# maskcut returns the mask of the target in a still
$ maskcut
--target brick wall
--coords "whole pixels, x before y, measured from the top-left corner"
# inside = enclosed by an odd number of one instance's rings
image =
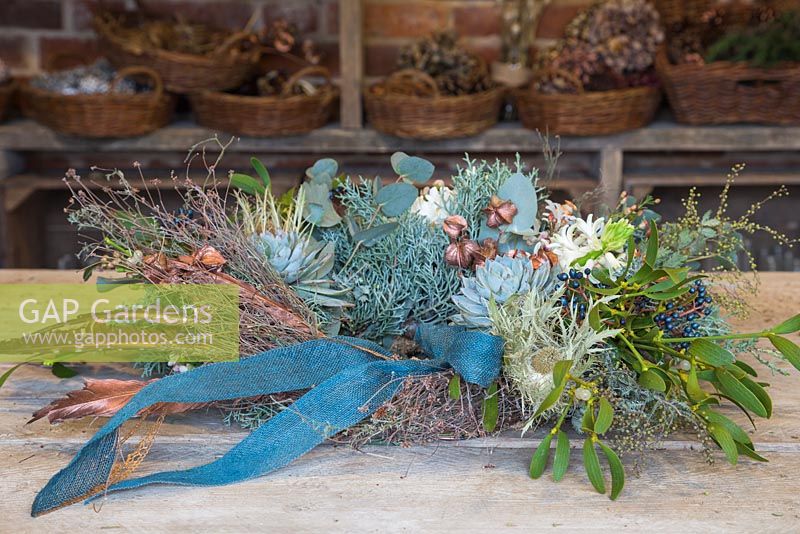
[[[405,44],[436,29],[455,29],[461,35],[466,46],[490,60],[498,56],[500,48],[500,23],[499,8],[496,0],[364,0],[364,35],[366,71],[368,76],[383,75],[392,70],[399,48]],[[87,5],[98,0],[0,0],[0,57],[10,65],[16,74],[29,75],[53,67],[58,55],[95,57],[99,54],[90,25],[90,13]],[[206,21],[234,28],[243,26],[252,14],[256,13],[258,26],[277,18],[285,18],[297,24],[302,32],[316,41],[324,56],[323,64],[338,72],[338,1],[328,0],[138,0],[150,10],[162,13],[179,13],[192,20]],[[564,26],[588,0],[554,0],[543,14],[537,32],[537,44],[544,46],[560,35]],[[136,0],[103,0],[105,4],[133,9]]]

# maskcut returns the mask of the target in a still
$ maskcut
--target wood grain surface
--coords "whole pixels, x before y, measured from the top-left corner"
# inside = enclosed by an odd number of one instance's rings
[[[581,468],[579,451],[573,451],[572,464],[564,480],[556,485],[546,476],[536,482],[527,477],[527,466],[539,435],[508,434],[490,439],[440,443],[409,448],[372,446],[360,451],[332,444],[321,446],[291,465],[265,477],[233,486],[206,488],[152,487],[107,497],[95,507],[78,505],[35,519],[29,517],[31,501],[50,476],[66,464],[103,421],[75,421],[51,427],[46,421],[25,425],[32,411],[81,384],[81,377],[60,381],[40,366],[26,366],[0,390],[0,532],[195,532],[537,532],[545,529],[562,532],[799,532],[800,524],[800,378],[794,371],[790,377],[762,375],[770,384],[775,407],[773,420],[760,421],[752,438],[771,462],[764,464],[744,460],[736,467],[729,466],[719,454],[710,466],[694,441],[679,435],[648,455],[638,474],[630,473],[623,495],[615,502],[593,492]],[[172,417],[165,424],[141,472],[187,467],[217,458],[246,435],[239,429],[223,425],[219,412],[211,411]],[[753,313],[749,319],[736,321],[737,330],[757,330],[800,311],[800,274],[764,273],[760,294],[752,300]],[[78,281],[76,273],[49,271],[0,271],[0,283]],[[118,366],[81,367],[82,376],[135,377],[137,371]]]

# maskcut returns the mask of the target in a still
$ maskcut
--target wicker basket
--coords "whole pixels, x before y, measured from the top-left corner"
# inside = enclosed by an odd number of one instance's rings
[[[769,69],[749,67],[746,63],[720,61],[704,65],[694,64],[672,65],[663,52],[658,55],[656,64],[658,73],[678,122],[697,125],[708,124],[726,124],[744,122],[774,124],[800,124],[800,64],[788,64]]]
[[[131,95],[113,93],[94,95],[64,95],[35,87],[26,82],[20,86],[20,102],[23,114],[63,134],[95,138],[131,137],[146,134],[168,124],[172,116],[175,103],[175,97],[164,92],[163,84],[157,73],[147,67],[130,67],[117,72],[114,85],[127,76],[140,74],[149,76],[153,80],[154,88],[150,92]]]
[[[198,123],[209,128],[234,134],[258,137],[285,136],[303,134],[325,125],[330,119],[339,91],[331,83],[330,72],[323,67],[307,67],[297,72],[285,83],[282,96],[245,96],[213,91],[205,91],[189,96]],[[312,95],[291,95],[292,89],[302,78],[315,75],[324,77],[328,82]]]
[[[564,78],[572,82],[578,92],[577,94],[539,94],[530,87],[515,90],[514,94],[520,119],[525,128],[535,129],[553,134],[582,136],[614,134],[643,127],[652,121],[659,107],[661,100],[661,90],[656,87],[641,87],[591,92],[585,92],[579,79],[566,72],[557,71]]]
[[[17,86],[16,82],[12,81],[4,84],[0,84],[0,121],[4,120],[10,106]]]
[[[399,137],[423,139],[436,139],[466,137],[477,134],[493,126],[498,120],[505,92],[499,88],[494,88],[484,92],[458,96],[441,96],[435,81],[424,72],[412,69],[405,69],[392,74],[385,82],[374,85],[365,93],[365,104],[368,120],[376,130]],[[404,79],[412,79],[428,88],[426,96],[394,92],[392,86]]]
[[[113,26],[99,16],[93,18],[94,26],[100,38],[100,45],[104,53],[117,68],[140,65],[149,67],[160,75],[167,90],[176,93],[185,94],[207,90],[227,90],[241,85],[251,74],[255,59],[255,54],[251,57],[231,57],[230,49],[249,35],[246,31],[234,34],[212,54],[203,56],[156,49],[145,49],[127,42],[115,33]]]

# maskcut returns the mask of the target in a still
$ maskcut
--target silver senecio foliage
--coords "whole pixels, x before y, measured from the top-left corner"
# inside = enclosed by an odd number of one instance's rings
[[[498,305],[503,304],[515,295],[523,295],[533,291],[549,294],[553,291],[556,281],[549,264],[545,262],[538,269],[534,269],[529,258],[502,256],[485,262],[482,267],[478,267],[474,277],[465,279],[460,292],[452,298],[460,314],[453,315],[452,322],[472,328],[486,329],[491,328],[492,322],[489,317],[489,303],[492,299]]]
[[[122,79],[114,88],[113,83],[116,72],[107,60],[101,59],[90,65],[46,74],[37,77],[32,80],[32,85],[41,89],[65,95],[84,95],[105,94],[113,91],[119,94],[133,94],[147,90],[146,88],[129,79]]]

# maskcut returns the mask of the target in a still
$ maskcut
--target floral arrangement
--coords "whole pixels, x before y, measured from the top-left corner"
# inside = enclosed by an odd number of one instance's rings
[[[534,87],[538,92],[549,94],[588,91],[601,91],[631,87],[659,85],[653,67],[656,53],[664,37],[658,13],[647,0],[604,0],[595,3],[575,17],[566,28],[564,37],[555,46],[541,54],[536,66],[537,74]]]
[[[800,314],[761,332],[733,333],[722,310],[747,286],[731,260],[746,252],[741,234],[765,230],[786,246],[793,242],[751,220],[761,203],[737,220],[725,214],[727,187],[718,212],[699,215],[694,192],[686,202],[687,216],[674,222],[660,221],[653,198],[636,200],[626,195],[606,214],[583,214],[576,202],[553,202],[538,171],[515,164],[469,160],[448,180],[434,180],[435,166],[421,158],[397,152],[390,159],[396,176],[390,180],[344,177],[335,161],[323,158],[307,169],[304,184],[278,197],[272,191],[268,170],[254,158],[252,174],[230,173],[234,203],[212,189],[225,146],[209,166],[203,185],[173,176],[185,203],[176,213],[163,206],[117,171],[108,174],[122,189],[106,188],[107,202],[72,172],[66,179],[74,194],[68,217],[81,229],[99,230],[103,238],[89,242],[83,252],[93,262],[86,273],[100,267],[153,283],[227,283],[242,287],[242,362],[254,375],[225,376],[244,367],[209,364],[196,368],[188,362],[146,369],[146,375],[169,374],[155,381],[96,381],[35,413],[52,421],[91,415],[113,415],[112,428],[147,405],[143,399],[161,383],[182,384],[179,391],[237,380],[258,382],[260,358],[290,350],[298,367],[306,356],[324,358],[333,368],[348,358],[367,358],[365,366],[348,368],[353,385],[343,399],[327,389],[339,374],[302,394],[291,389],[227,396],[228,401],[194,404],[202,397],[179,393],[159,400],[146,415],[183,411],[211,404],[224,410],[228,419],[256,429],[247,439],[251,448],[268,441],[273,427],[308,445],[333,437],[357,445],[369,442],[412,443],[447,438],[469,438],[511,428],[547,430],[532,455],[530,477],[540,478],[549,466],[554,480],[563,479],[570,462],[571,440],[582,441],[582,462],[592,487],[616,500],[625,482],[622,453],[641,455],[680,428],[692,429],[708,453],[718,448],[733,465],[742,457],[764,462],[744,427],[720,409],[726,404],[738,408],[750,421],[771,416],[773,401],[745,354],[784,374],[784,362],[800,370],[800,348],[789,338],[800,329]],[[37,498],[33,514],[43,513],[88,495],[155,482],[214,484],[242,480],[242,461],[251,477],[276,467],[238,456],[228,469],[223,456],[212,479],[187,479],[195,470],[121,481],[109,463],[104,485],[73,488],[78,470],[97,469],[99,449],[112,434],[104,427],[66,469],[57,475]],[[314,402],[324,405],[323,426],[280,426]],[[385,367],[391,378],[352,403],[352,417],[341,423],[338,411]],[[699,267],[711,259],[729,272],[713,276]],[[611,488],[601,463],[607,463]],[[342,350],[334,358],[326,350]]]

